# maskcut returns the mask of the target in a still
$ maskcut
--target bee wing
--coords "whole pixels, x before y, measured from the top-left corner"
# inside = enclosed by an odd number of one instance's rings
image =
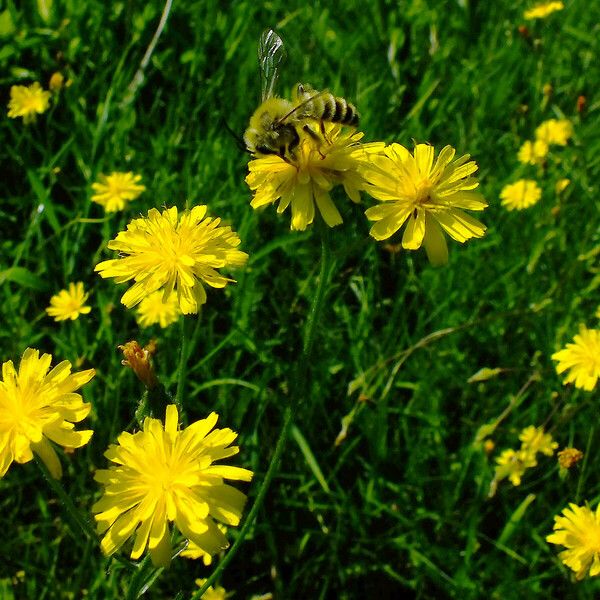
[[[258,48],[258,56],[261,78],[261,100],[263,101],[272,96],[273,92],[278,76],[278,68],[285,54],[283,42],[279,35],[271,29],[267,29],[261,35]]]

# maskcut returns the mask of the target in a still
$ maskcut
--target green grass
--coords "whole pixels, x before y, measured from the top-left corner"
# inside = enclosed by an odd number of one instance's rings
[[[256,45],[262,29],[273,26],[283,37],[288,53],[278,86],[284,95],[299,81],[329,89],[357,103],[366,139],[453,146],[477,160],[482,190],[491,206],[481,215],[489,230],[483,239],[452,245],[447,268],[430,268],[424,252],[392,254],[370,239],[363,208],[337,198],[345,223],[330,232],[334,265],[306,387],[280,467],[251,533],[220,582],[238,598],[271,592],[278,598],[394,598],[402,591],[417,598],[595,598],[600,590],[594,579],[576,583],[546,540],[554,516],[569,502],[596,504],[599,498],[597,395],[564,387],[549,356],[572,338],[580,322],[597,328],[600,171],[599,100],[600,7],[582,0],[567,1],[565,11],[528,25],[528,37],[518,34],[524,4],[482,1],[305,3],[176,1],[136,96],[127,103],[127,91],[161,16],[162,3],[41,1],[23,11],[11,0],[0,13],[0,104],[7,106],[11,84],[40,80],[45,87],[52,72],[61,71],[73,82],[34,126],[2,117],[0,153],[0,360],[17,360],[28,345],[99,372],[83,393],[94,409],[86,422],[96,431],[89,446],[62,456],[64,487],[86,515],[100,493],[92,472],[106,466],[104,451],[131,422],[142,390],[115,347],[128,340],[158,338],[157,367],[162,380],[174,393],[177,382],[181,328],[139,330],[132,313],[118,303],[125,288],[94,274],[93,265],[113,255],[105,246],[133,217],[153,207],[205,203],[239,233],[250,263],[235,274],[238,284],[211,293],[192,335],[184,404],[190,422],[217,410],[221,424],[240,432],[241,453],[234,463],[255,470],[254,484],[246,487],[252,504],[267,468],[278,436],[319,267],[319,231],[289,232],[289,214],[252,210],[245,178],[247,160],[222,122],[241,134],[260,97]],[[34,462],[12,466],[0,483],[0,598],[82,598],[122,598],[131,578],[127,566],[102,556],[96,541],[87,541],[71,523]],[[494,498],[487,498],[496,454],[518,444],[518,431],[531,424],[547,426],[561,446],[574,445],[587,453],[585,462],[560,481],[555,459],[543,458],[517,488],[504,480]],[[515,153],[542,120],[564,115],[575,123],[570,146],[552,152],[546,172],[519,165]],[[148,190],[124,212],[108,216],[90,200],[90,185],[101,172],[132,170],[141,174]],[[44,314],[51,294],[79,279],[92,291],[92,314],[58,325]],[[196,580],[212,570],[180,558],[150,587],[149,598],[191,597]],[[509,213],[499,205],[500,188],[522,176],[536,177],[544,191],[541,202],[526,211]],[[480,427],[495,420],[529,381],[516,406],[492,434],[497,447],[490,458],[472,444]],[[483,367],[507,369],[490,381],[468,384],[467,379]],[[561,202],[554,194],[554,182],[563,176],[572,179]],[[344,443],[334,446],[344,416],[353,415]],[[588,99],[583,114],[575,110],[580,94]],[[549,100],[542,92],[545,82],[554,88]]]

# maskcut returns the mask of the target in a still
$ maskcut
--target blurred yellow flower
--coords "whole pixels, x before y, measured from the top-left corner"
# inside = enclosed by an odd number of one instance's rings
[[[522,443],[521,450],[528,452],[534,455],[540,452],[547,456],[552,456],[555,450],[558,446],[557,442],[553,441],[551,434],[545,433],[543,427],[529,426],[522,430],[519,436],[519,438]]]
[[[444,232],[453,239],[462,243],[473,237],[482,237],[487,229],[484,225],[466,213],[463,209],[481,211],[488,205],[481,194],[475,190],[479,184],[472,175],[478,167],[468,154],[454,160],[455,150],[449,146],[444,147],[434,163],[434,148],[426,144],[416,144],[413,155],[400,144],[394,143],[384,149],[384,156],[373,155],[363,171],[368,183],[364,190],[382,203],[368,209],[365,213],[369,220],[376,221],[369,234],[377,240],[387,240],[406,223],[402,239],[403,249],[415,250],[424,245],[430,262],[435,265],[445,264],[448,259],[448,250]]]
[[[563,382],[565,385],[573,382],[576,387],[588,391],[592,391],[596,385],[597,381],[600,376],[600,329],[588,329],[581,324],[579,334],[575,335],[572,343],[568,343],[565,348],[553,354],[551,358],[557,362],[556,371],[560,374],[568,370],[570,370]]]
[[[494,480],[497,482],[507,477],[514,486],[520,485],[522,477],[526,469],[536,466],[535,454],[522,449],[517,451],[510,449],[505,449],[496,460],[497,464]]]
[[[571,182],[570,179],[566,178],[562,178],[557,181],[555,185],[555,192],[558,196],[559,195],[566,189]]]
[[[548,153],[549,149],[548,144],[540,139],[533,142],[529,141],[524,142],[518,152],[518,160],[524,164],[543,164]]]
[[[110,446],[105,455],[114,465],[106,470],[98,470],[94,479],[104,486],[104,496],[92,507],[98,526],[98,533],[105,534],[100,546],[106,555],[114,554],[130,537],[135,536],[130,558],[138,560],[148,546],[153,565],[168,567],[171,559],[171,539],[170,522],[174,522],[181,533],[208,554],[213,555],[228,547],[229,543],[217,526],[215,520],[238,526],[247,496],[224,482],[225,479],[251,481],[252,472],[242,468],[212,463],[237,454],[240,448],[230,445],[238,435],[229,429],[213,429],[218,419],[216,412],[182,430],[178,427],[178,412],[175,405],[167,405],[164,428],[160,420],[149,417],[144,420],[143,430],[133,434],[123,432],[118,438],[118,444]]]
[[[314,221],[315,205],[327,225],[331,227],[342,224],[342,218],[330,195],[331,188],[342,184],[346,193],[353,202],[359,203],[364,180],[359,171],[360,166],[366,161],[369,154],[380,151],[384,143],[360,144],[363,133],[347,129],[336,123],[323,122],[324,136],[299,131],[300,139],[297,149],[284,157],[275,154],[259,155],[248,163],[249,172],[246,181],[251,190],[255,193],[250,205],[255,209],[279,201],[277,211],[280,215],[291,205],[291,230],[304,230]]]
[[[562,516],[558,515],[554,517],[554,532],[546,537],[546,541],[550,543],[564,546],[566,549],[559,554],[560,560],[568,567],[576,573],[576,577],[579,581],[587,574],[593,577],[600,574],[600,505],[593,511],[587,506],[579,506],[571,502],[568,508],[563,509]]]
[[[148,216],[132,220],[125,231],[120,232],[115,239],[108,243],[108,248],[120,252],[121,258],[103,261],[94,268],[103,278],[114,277],[119,284],[133,279],[136,283],[121,297],[121,302],[130,309],[155,291],[161,290],[165,297],[176,294],[180,309],[183,314],[197,313],[200,306],[207,301],[203,283],[215,288],[224,288],[231,280],[221,275],[216,269],[223,267],[236,267],[244,265],[249,255],[237,249],[241,238],[227,226],[220,226],[220,218],[206,218],[207,206],[196,206],[179,215],[176,206],[161,212],[154,208],[149,211]]]
[[[141,179],[141,175],[135,174],[131,172],[113,172],[108,176],[101,174],[98,182],[92,183],[92,189],[96,192],[91,198],[92,201],[103,206],[106,212],[112,212],[123,210],[129,202],[136,199],[146,189],[145,186],[140,184]]]
[[[50,298],[50,305],[46,310],[49,316],[54,317],[55,321],[61,321],[69,319],[74,320],[78,318],[80,314],[87,314],[91,311],[91,307],[84,305],[90,293],[84,293],[84,286],[82,282],[69,283],[68,289],[64,289],[59,292]]]
[[[51,96],[50,92],[43,90],[41,86],[37,81],[28,86],[15,85],[11,86],[8,116],[12,118],[22,117],[25,124],[27,124],[35,121],[37,115],[45,112],[49,106],[49,101]]]
[[[205,566],[209,566],[212,562],[213,557],[205,551],[192,541],[190,541],[187,546],[185,550],[180,553],[180,556],[185,558],[192,559],[198,559],[202,558],[203,562]],[[220,530],[224,535],[228,531],[226,526],[220,523],[216,524]]]
[[[12,462],[25,463],[31,461],[35,452],[43,462],[56,480],[62,476],[62,468],[51,441],[68,449],[78,448],[88,443],[94,432],[90,430],[74,431],[74,424],[84,419],[90,411],[91,405],[82,401],[82,396],[73,392],[91,380],[95,373],[93,369],[71,374],[71,362],[62,361],[48,373],[52,359],[51,354],[43,354],[40,358],[38,349],[27,348],[23,355],[17,373],[12,361],[3,362],[0,386],[0,477],[4,476]]]
[[[55,93],[60,91],[64,85],[64,76],[59,72],[54,72],[51,76],[49,82],[49,87],[50,91]]]
[[[137,315],[137,320],[141,327],[148,327],[155,324],[159,324],[164,328],[177,321],[181,314],[176,293],[171,293],[164,302],[164,291],[158,290],[143,298],[138,306]]]
[[[509,211],[516,210],[522,210],[531,206],[537,203],[541,197],[541,190],[534,180],[526,180],[522,179],[512,184],[505,186],[500,193],[500,197],[502,200],[501,204],[506,207]]]
[[[568,447],[558,452],[558,461],[560,468],[565,469],[569,469],[577,463],[583,459],[584,455],[582,451],[572,447]]]
[[[529,20],[539,18],[544,18],[548,16],[554,12],[559,11],[564,9],[564,5],[562,1],[552,1],[546,2],[539,3],[524,12],[524,18]]]
[[[537,127],[535,131],[535,138],[546,143],[548,145],[559,145],[563,146],[567,145],[568,141],[572,136],[573,132],[573,128],[571,122],[566,119],[556,120],[558,119],[551,119],[544,122]]]
[[[201,597],[202,600],[225,600],[227,596],[226,590],[222,587],[218,586],[214,589],[211,585],[207,590]],[[195,581],[196,585],[200,588],[206,583],[207,579],[206,577],[201,579],[196,579]]]

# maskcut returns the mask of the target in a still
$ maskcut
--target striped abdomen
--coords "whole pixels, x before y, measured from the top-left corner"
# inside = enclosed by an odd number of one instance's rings
[[[313,118],[325,121],[330,121],[346,125],[353,126],[358,125],[359,119],[359,114],[355,106],[341,97],[336,97],[328,91],[318,92],[300,84],[298,88],[297,100],[302,107],[301,112],[301,116]]]

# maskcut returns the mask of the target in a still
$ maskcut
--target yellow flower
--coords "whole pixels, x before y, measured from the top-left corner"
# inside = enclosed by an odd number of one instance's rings
[[[363,133],[348,130],[336,123],[324,123],[324,136],[299,131],[300,141],[295,151],[285,158],[274,154],[257,157],[248,164],[249,173],[245,181],[255,194],[251,204],[254,209],[279,201],[277,212],[282,214],[291,204],[291,230],[305,230],[314,220],[315,204],[326,224],[331,227],[341,224],[342,218],[330,195],[331,189],[337,185],[343,185],[346,193],[353,202],[360,202],[360,190],[365,183],[358,170],[370,153],[377,152],[383,147],[383,143],[360,144]]]
[[[141,327],[147,327],[159,323],[162,329],[177,321],[181,313],[176,294],[172,294],[163,302],[164,293],[161,291],[157,291],[143,298],[137,311],[138,316],[137,319]]]
[[[434,164],[434,148],[426,144],[417,144],[413,155],[401,145],[394,143],[384,149],[385,155],[371,157],[370,164],[364,171],[369,184],[365,189],[371,195],[383,203],[366,210],[367,218],[377,222],[369,232],[377,240],[387,240],[407,222],[402,239],[402,245],[404,249],[416,250],[424,244],[430,262],[435,265],[445,264],[448,259],[447,245],[443,232],[447,233],[452,239],[462,243],[473,237],[482,237],[487,229],[484,225],[463,211],[463,209],[480,211],[486,207],[487,203],[481,194],[475,191],[479,184],[472,175],[478,166],[465,155],[453,161],[455,150],[449,146],[444,147]]]
[[[541,197],[541,190],[534,180],[526,180],[522,179],[512,184],[505,186],[500,193],[500,197],[502,200],[502,206],[505,206],[509,211],[516,210],[521,210],[529,207],[538,202]]]
[[[508,478],[514,486],[520,485],[522,476],[527,469],[537,465],[535,454],[523,449],[516,451],[512,449],[507,449],[502,452],[500,456],[496,459],[497,465],[494,480],[498,482],[503,479]]]
[[[209,566],[212,562],[212,555],[209,554],[192,541],[190,541],[187,546],[185,550],[180,553],[180,556],[185,558],[192,559],[198,559],[202,558],[203,562],[205,566]],[[226,534],[227,530],[227,527],[220,523],[217,523],[218,527],[223,534]]]
[[[141,176],[130,172],[113,172],[108,176],[101,174],[99,177],[99,181],[92,184],[92,189],[96,192],[91,198],[92,201],[103,206],[106,212],[113,212],[122,210],[127,206],[128,202],[136,199],[147,188],[140,184]]]
[[[539,3],[524,12],[524,18],[529,20],[539,18],[544,18],[548,16],[554,12],[559,11],[564,9],[564,5],[562,1],[552,1],[546,2]]]
[[[22,117],[25,124],[27,124],[35,121],[37,114],[42,114],[49,108],[50,92],[43,90],[41,86],[37,81],[28,86],[15,85],[11,86],[8,116],[12,118]]]
[[[215,520],[234,526],[238,526],[246,499],[243,493],[225,483],[224,479],[251,481],[252,472],[243,468],[212,464],[216,461],[235,455],[240,448],[230,445],[238,435],[229,429],[213,429],[219,417],[214,413],[182,430],[178,429],[178,413],[175,405],[167,405],[164,429],[160,420],[148,417],[144,421],[143,430],[133,434],[125,432],[118,436],[118,445],[111,445],[104,456],[117,465],[96,472],[95,479],[105,487],[103,496],[92,508],[98,523],[98,533],[105,533],[100,546],[107,556],[116,552],[128,538],[135,536],[130,558],[137,560],[148,546],[153,564],[168,567],[171,557],[171,535],[169,523],[173,521],[181,533],[208,554],[213,555],[229,546],[227,539],[218,528]]]
[[[46,465],[53,477],[59,479],[62,474],[61,464],[50,441],[69,449],[81,447],[90,440],[93,430],[75,431],[74,424],[84,419],[90,411],[91,405],[82,401],[82,396],[73,392],[92,379],[95,374],[93,369],[71,374],[71,362],[62,361],[48,373],[52,358],[50,354],[43,354],[40,358],[38,350],[27,348],[22,357],[17,373],[11,360],[2,364],[2,379],[0,383],[0,477],[4,476],[12,462],[25,463],[32,460],[34,451]]]
[[[80,314],[87,314],[91,311],[90,307],[84,305],[90,293],[84,293],[84,287],[82,282],[76,283],[70,283],[68,289],[64,289],[59,292],[50,298],[50,305],[46,310],[49,316],[54,317],[55,321],[61,321],[69,319],[74,320],[78,318]]]
[[[56,93],[60,91],[64,85],[64,76],[59,72],[54,72],[51,76],[49,82],[49,87],[50,91]]]
[[[584,455],[582,451],[572,447],[568,447],[558,452],[558,461],[560,468],[565,469],[569,469],[577,463],[583,459]]]
[[[121,297],[121,302],[129,308],[137,305],[147,296],[161,289],[166,299],[175,291],[182,314],[197,313],[200,305],[206,303],[206,294],[202,282],[212,287],[223,288],[232,280],[220,275],[216,268],[242,266],[249,256],[236,248],[240,243],[239,236],[228,226],[219,226],[220,220],[206,217],[207,206],[197,206],[179,215],[176,206],[160,212],[156,209],[149,210],[148,216],[132,220],[125,231],[120,232],[115,239],[108,243],[108,248],[119,252],[123,255],[117,259],[104,261],[95,266],[95,270],[104,278],[115,277],[118,283],[134,280],[134,285]]]
[[[559,195],[567,188],[571,181],[567,178],[562,178],[557,181],[555,185],[555,192],[558,196]]]
[[[521,450],[528,452],[534,455],[540,452],[547,456],[552,456],[555,450],[558,446],[557,442],[553,441],[551,434],[545,433],[543,427],[536,428],[535,426],[530,426],[522,430],[519,438],[522,443]]]
[[[556,371],[560,374],[569,369],[569,373],[562,383],[566,384],[574,382],[575,387],[588,391],[593,390],[600,375],[600,329],[588,329],[581,324],[579,334],[575,335],[573,342],[568,344],[565,348],[553,354],[551,358],[557,362]]]
[[[546,537],[546,541],[550,543],[564,546],[566,549],[560,553],[559,557],[564,564],[575,572],[578,580],[582,579],[588,572],[591,577],[600,574],[600,504],[594,513],[588,506],[579,506],[571,502],[568,508],[563,509],[562,516],[558,515],[554,517],[554,532]]]
[[[548,145],[545,141],[537,140],[533,142],[529,141],[524,142],[518,152],[518,160],[524,164],[543,164],[548,153]]]
[[[218,586],[214,589],[211,585],[207,590],[201,597],[202,600],[225,600],[227,596],[226,590],[222,587]],[[200,588],[204,585],[207,580],[206,577],[202,579],[196,579],[195,581],[196,585]]]
[[[569,139],[572,137],[573,129],[571,122],[566,119],[556,120],[558,119],[551,119],[544,122],[537,127],[535,131],[535,138],[544,142],[548,145],[559,145],[563,146],[567,145]]]

